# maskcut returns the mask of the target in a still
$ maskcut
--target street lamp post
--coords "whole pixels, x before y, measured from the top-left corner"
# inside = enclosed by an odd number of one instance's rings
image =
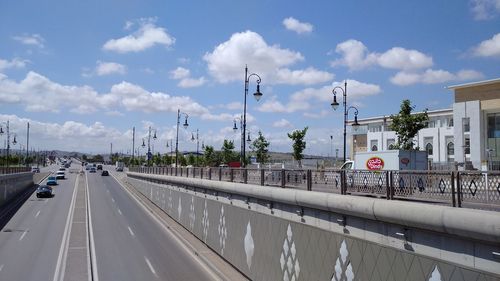
[[[7,167],[11,166],[10,165],[9,163],[10,149],[10,124],[9,119],[7,122],[3,122],[6,124],[6,132],[5,132],[7,137],[6,148],[7,149],[6,160]],[[0,125],[0,134],[1,136],[4,132],[2,127]]]
[[[151,132],[152,130],[154,134],[153,136],[153,140],[155,140],[157,139],[156,134],[156,129],[151,129],[151,126],[149,126],[148,133],[148,152],[146,158],[148,162],[147,162],[149,167],[150,166],[152,165],[150,163],[152,154],[151,151]],[[145,140],[146,139],[142,138],[142,146],[143,148],[146,147]]]
[[[199,154],[199,129],[196,129],[196,137],[195,139],[194,132],[193,130],[192,134],[191,141],[194,141],[196,139],[197,144],[197,148],[196,153],[197,153],[196,158],[196,166],[198,166]]]
[[[243,127],[242,122],[243,124],[242,116],[238,117],[237,117],[232,121],[234,122],[233,131],[236,133],[238,129],[237,125],[236,124],[236,120],[239,120],[240,125],[239,130],[240,128],[240,164],[243,165],[243,152],[244,140],[244,136],[242,131],[243,129]]]
[[[181,114],[185,115],[185,121],[183,125],[184,128],[186,129],[189,125],[187,121],[189,116],[185,113],[180,111],[180,109],[178,109],[177,119],[176,138],[176,148],[175,146],[176,163],[175,167],[177,168],[178,166],[178,141],[179,127]]]
[[[343,136],[343,161],[345,164],[346,158],[346,129],[347,123],[348,113],[350,109],[354,109],[355,110],[354,115],[355,117],[354,122],[352,125],[355,131],[360,125],[357,119],[358,112],[357,108],[353,106],[347,107],[347,81],[345,81],[344,88],[337,86],[333,88],[332,93],[334,95],[332,104],[331,105],[334,111],[335,110],[337,109],[339,105],[336,98],[336,89],[340,90],[343,94],[344,117]]]
[[[249,81],[250,77],[254,76],[257,77],[257,88],[255,93],[253,94],[256,100],[259,101],[263,94],[260,91],[260,87],[261,79],[259,75],[255,73],[248,75],[248,68],[249,67],[245,66],[245,81],[244,102],[243,122],[242,125],[243,128],[242,133],[242,153],[241,166],[244,167],[246,166],[245,160],[246,154],[246,145],[245,141],[246,129],[246,114],[247,100]]]

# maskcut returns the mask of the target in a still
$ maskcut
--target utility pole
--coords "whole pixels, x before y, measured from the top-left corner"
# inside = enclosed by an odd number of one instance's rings
[[[110,160],[111,164],[113,161],[112,161],[113,147],[112,143],[110,143]]]

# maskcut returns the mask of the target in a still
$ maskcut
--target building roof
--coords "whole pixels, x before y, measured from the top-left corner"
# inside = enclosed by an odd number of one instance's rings
[[[500,83],[500,78],[496,78],[494,79],[486,80],[473,82],[455,85],[452,85],[445,88],[450,89],[452,90],[465,88],[479,86],[497,83]]]
[[[358,118],[358,122],[365,124],[372,123],[377,123],[382,121],[385,119],[390,122],[390,115],[385,115],[383,116],[379,116],[366,118],[360,119],[362,118]],[[429,117],[433,117],[453,114],[453,109],[439,109],[437,110],[427,111]],[[348,120],[348,124],[353,124],[351,123],[355,121],[353,120]],[[414,114],[423,113],[423,111],[419,111],[421,112],[415,112],[411,114]]]

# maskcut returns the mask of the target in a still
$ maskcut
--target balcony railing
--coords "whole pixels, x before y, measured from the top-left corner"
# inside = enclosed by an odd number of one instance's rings
[[[129,172],[196,178],[218,181],[223,181],[274,187],[299,189],[303,190],[375,197],[390,200],[406,200],[442,204],[457,207],[467,207],[496,210],[500,210],[500,172],[439,171],[378,171],[356,170],[303,170],[269,169],[216,168],[180,167],[130,167]]]

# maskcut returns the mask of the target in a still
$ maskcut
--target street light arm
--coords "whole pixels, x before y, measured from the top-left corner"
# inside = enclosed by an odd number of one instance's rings
[[[356,117],[358,114],[358,109],[354,106],[350,106],[347,108],[347,112],[349,112],[349,110],[354,109],[355,111],[355,113],[354,113]]]
[[[342,87],[338,86],[334,87],[332,90],[332,94],[335,95],[336,95],[336,91],[337,89],[341,90],[342,94],[345,95],[345,91]]]
[[[255,76],[257,77],[256,83],[259,84],[261,83],[261,77],[257,74],[255,73],[251,73],[253,74],[248,75],[246,82],[247,83],[249,83],[250,79],[250,77]]]

